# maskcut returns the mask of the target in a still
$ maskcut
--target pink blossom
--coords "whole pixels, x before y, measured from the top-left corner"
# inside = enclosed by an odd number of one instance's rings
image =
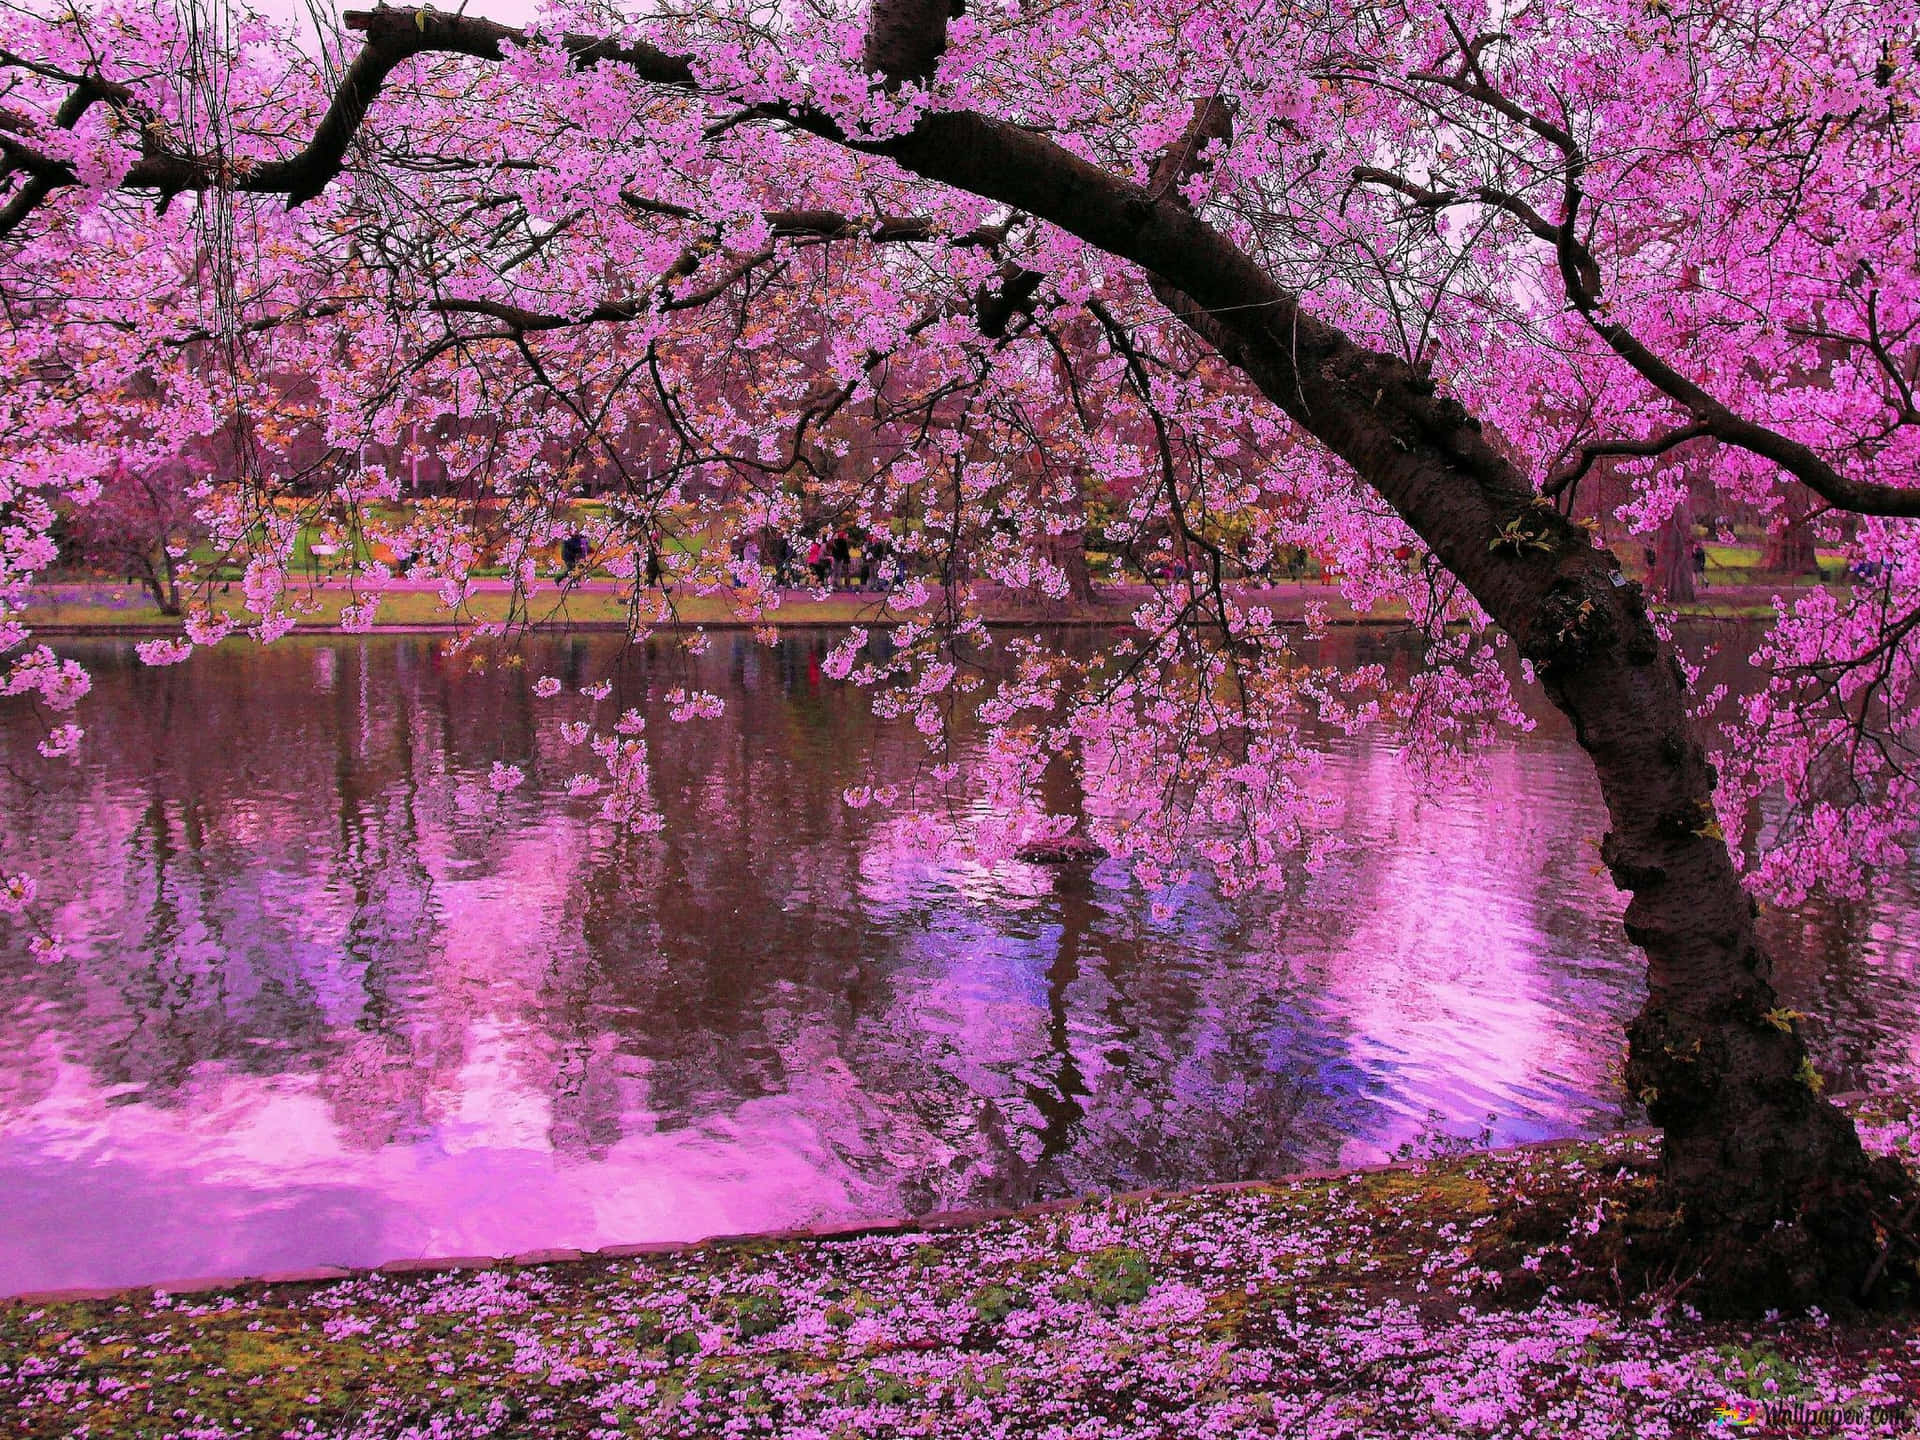
[[[275,611],[266,615],[250,632],[261,644],[270,644],[289,633],[295,628],[297,622],[293,614],[283,611]]]
[[[0,914],[16,915],[23,913],[34,900],[38,892],[37,881],[29,874],[12,874],[0,877]]]
[[[80,725],[65,723],[54,728],[36,747],[41,756],[51,759],[71,756],[76,753],[84,733]]]
[[[342,607],[339,624],[344,633],[365,633],[373,630],[380,601],[379,595],[369,595]]]
[[[235,622],[230,616],[203,611],[190,614],[186,619],[184,627],[187,638],[196,646],[212,646],[221,643],[235,629]]]
[[[163,666],[184,662],[192,656],[194,645],[189,639],[155,639],[139,642],[134,649],[142,663],[151,666]]]
[[[670,706],[670,718],[677,722],[684,722],[696,718],[717,718],[724,713],[724,702],[718,695],[704,691],[688,692],[678,687],[667,691],[666,698]]]

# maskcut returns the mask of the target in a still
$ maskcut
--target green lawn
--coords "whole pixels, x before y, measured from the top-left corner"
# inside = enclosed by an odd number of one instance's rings
[[[344,544],[347,533],[342,526],[306,518],[296,532],[290,564],[296,574],[341,567],[346,561],[345,548],[329,556],[315,556],[314,544]],[[216,579],[225,582],[239,579],[245,564],[224,560],[204,541],[191,549],[189,558],[195,566],[210,567]],[[695,555],[702,553],[710,537],[702,531],[669,535],[662,548],[668,553]],[[405,506],[371,506],[364,519],[379,528],[399,528],[406,523]],[[353,536],[354,559],[358,564],[377,558],[392,564],[395,558],[385,546],[369,546],[363,534]],[[575,501],[570,511],[584,521],[604,516],[605,506],[601,501]],[[558,566],[558,544],[546,547],[542,568],[548,572]],[[500,578],[506,572],[498,565],[476,566],[473,574],[485,578]],[[264,542],[264,532],[256,532],[256,539]],[[605,571],[595,570],[595,574],[605,579]]]
[[[112,630],[178,629],[180,622],[163,615],[143,592],[130,587],[101,587],[85,599],[37,598],[29,612],[29,623],[37,630],[55,632],[65,629]],[[745,623],[794,624],[846,624],[885,618],[877,595],[840,594],[823,601],[789,598],[764,621],[743,622],[723,597],[690,595],[675,598],[674,613],[680,624],[712,626]],[[374,624],[387,627],[448,627],[459,621],[504,622],[509,619],[509,595],[491,590],[472,597],[458,617],[449,613],[431,591],[400,591],[383,595]],[[614,591],[597,589],[576,592],[564,598],[551,590],[537,597],[530,611],[512,616],[517,622],[544,626],[609,628],[626,626],[629,610]],[[341,611],[350,597],[346,589],[329,587],[313,592],[309,602],[295,591],[302,629],[338,630]],[[215,596],[216,609],[250,624],[252,620],[238,589]]]
[[[1787,585],[1812,583],[1814,577],[1805,575],[1793,576],[1760,568],[1764,548],[1755,544],[1726,544],[1712,542],[1705,544],[1708,584],[1751,585]],[[1837,551],[1817,550],[1816,557],[1825,578],[1839,578],[1845,558]]]

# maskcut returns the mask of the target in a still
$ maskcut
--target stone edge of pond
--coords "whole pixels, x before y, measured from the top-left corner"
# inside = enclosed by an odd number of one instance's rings
[[[540,1248],[506,1256],[401,1257],[369,1266],[315,1266],[252,1275],[195,1277],[124,1286],[82,1287],[24,1292],[0,1297],[0,1307],[36,1308],[44,1305],[145,1300],[154,1297],[261,1291],[290,1286],[314,1286],[363,1279],[562,1266],[592,1267],[629,1259],[780,1244],[836,1243],[882,1236],[953,1233],[1001,1222],[1040,1218],[1090,1206],[1121,1202],[1268,1191],[1368,1175],[1419,1170],[1436,1162],[1433,1156],[1350,1166],[1307,1170],[1270,1178],[1092,1193],[1044,1200],[1017,1207],[935,1211],[916,1216],[843,1221],[746,1233],[712,1235],[684,1241],[655,1241],[609,1245],[587,1250],[565,1247]],[[1542,1154],[1610,1140],[1651,1138],[1659,1133],[1653,1127],[1634,1127],[1595,1135],[1526,1142],[1443,1157],[1456,1160]],[[1860,1091],[1831,1097],[1842,1103],[1869,1099],[1874,1092]]]

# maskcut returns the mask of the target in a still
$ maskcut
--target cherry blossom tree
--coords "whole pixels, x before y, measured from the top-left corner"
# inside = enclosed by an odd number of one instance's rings
[[[182,616],[184,605],[182,574],[191,544],[204,533],[198,517],[204,478],[186,464],[169,463],[133,472],[114,472],[104,480],[97,497],[73,508],[66,534],[81,561],[127,576],[145,589],[162,615]]]
[[[1057,838],[1069,822],[1034,805],[1050,763],[1069,753],[1101,806],[1095,833],[1151,887],[1208,864],[1228,887],[1267,882],[1329,843],[1311,782],[1317,734],[1391,720],[1411,728],[1410,761],[1438,773],[1515,717],[1499,652],[1511,645],[1587,749],[1613,824],[1601,847],[1648,965],[1648,1002],[1631,1029],[1628,1085],[1663,1130],[1665,1172],[1688,1255],[1723,1299],[1772,1304],[1886,1290],[1912,1182],[1868,1161],[1850,1124],[1825,1100],[1753,926],[1754,897],[1863,886],[1912,842],[1920,609],[1920,292],[1916,34],[1911,19],[1862,0],[1746,0],[1732,7],[1394,2],[992,7],[917,0],[785,8],[739,0],[684,0],[636,15],[561,3],[529,29],[427,8],[360,11],[308,51],[264,21],[111,3],[20,23],[0,58],[7,332],[0,591],[10,692],[71,705],[80,682],[27,642],[26,605],[52,507],[251,416],[244,482],[206,508],[215,544],[250,555],[245,591],[263,641],[293,625],[291,492],[368,516],[402,481],[363,458],[433,432],[450,491],[488,497],[486,536],[455,506],[395,534],[457,612],[485,551],[501,555],[525,600],[583,469],[611,484],[595,552],[632,578],[671,509],[795,541],[823,514],[899,533],[918,583],[877,612],[892,648],[868,659],[861,630],[827,662],[934,738],[963,703],[989,724],[986,794],[1013,842]],[[1671,524],[1696,484],[1847,548],[1871,581],[1782,601],[1753,698],[1696,695],[1662,616],[1573,514],[1596,467],[1632,478],[1623,519],[1645,536]],[[983,682],[968,576],[1070,592],[1055,556],[1094,486],[1123,499],[1115,544],[1164,533],[1181,561],[1132,616],[1134,639],[1081,664],[1032,643],[999,685]],[[1316,670],[1231,576],[1301,546],[1331,559],[1353,604],[1400,600],[1433,638],[1428,668],[1406,682]],[[667,617],[675,587],[729,595],[744,619],[777,618],[770,576],[713,546],[667,565],[665,595],[633,601],[636,631]],[[604,764],[608,823],[646,823],[646,744],[634,717],[585,729]],[[150,659],[173,660],[235,627],[203,606]],[[934,821],[951,772],[935,765],[926,792],[858,796]],[[145,386],[166,394],[164,428],[137,423],[124,397]],[[322,460],[290,458],[311,426],[327,437]],[[318,393],[289,417],[287,375]],[[370,561],[343,567],[343,584],[378,582]]]

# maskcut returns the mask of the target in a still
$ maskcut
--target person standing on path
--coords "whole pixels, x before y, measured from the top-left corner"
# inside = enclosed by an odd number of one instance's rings
[[[848,532],[844,527],[836,531],[831,544],[831,559],[832,587],[837,590],[848,588],[850,579],[851,543]]]

